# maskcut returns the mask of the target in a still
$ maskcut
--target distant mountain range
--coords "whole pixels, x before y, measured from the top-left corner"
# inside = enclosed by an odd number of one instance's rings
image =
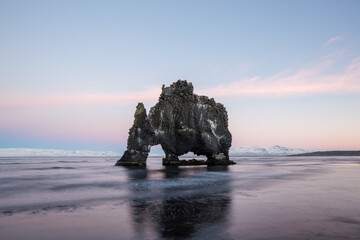
[[[312,152],[299,154],[291,155],[294,156],[360,156],[360,151],[316,151],[318,152]]]
[[[98,151],[80,150],[69,151],[65,150],[57,149],[43,149],[21,148],[4,148],[0,150],[0,157],[17,157],[28,156],[32,157],[41,156],[66,156],[70,157],[83,156],[88,156],[90,157],[95,156],[104,157],[118,157],[123,154],[111,151],[102,152]],[[268,148],[254,146],[250,147],[246,146],[240,147],[234,147],[230,149],[230,156],[283,156],[287,155],[308,153],[312,151],[296,148],[288,148],[276,145]],[[163,157],[163,154],[150,154],[150,157]]]
[[[229,154],[234,157],[237,156],[286,156],[290,155],[295,156],[360,156],[360,151],[320,151],[316,152],[309,150],[298,148],[289,148],[277,145],[270,147],[248,146],[236,147],[232,147]],[[78,150],[70,151],[58,149],[43,149],[21,148],[4,148],[0,150],[0,157],[18,157],[27,156],[31,157],[42,156],[47,157],[51,156],[56,157],[66,156],[71,157],[119,157],[123,154],[116,152],[110,151],[106,151],[102,152],[100,151]],[[150,154],[150,157],[163,157],[163,154]]]
[[[55,149],[42,149],[20,148],[2,148],[4,149],[0,149],[0,157],[17,157],[28,156],[32,157],[41,156],[67,156],[71,157],[82,156],[90,156],[88,157],[95,156],[114,157],[122,155],[120,153],[112,152],[113,151],[100,152],[96,151],[80,150],[69,151],[65,150]]]
[[[297,154],[302,154],[312,152],[312,151],[304,149],[298,148],[289,148],[277,145],[270,147],[246,146],[238,147],[232,147],[230,150],[230,156],[283,156]]]

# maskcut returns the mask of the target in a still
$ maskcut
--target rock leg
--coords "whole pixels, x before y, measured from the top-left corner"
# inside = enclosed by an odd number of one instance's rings
[[[147,152],[135,150],[126,150],[124,154],[121,159],[117,161],[116,166],[146,166],[146,160],[148,156],[149,153]]]
[[[207,165],[226,165],[237,164],[234,161],[230,160],[229,159],[228,153],[213,153],[215,154],[207,155]]]
[[[178,165],[179,161],[179,160],[178,156],[170,152],[166,151],[165,152],[165,158],[163,158],[163,165]]]

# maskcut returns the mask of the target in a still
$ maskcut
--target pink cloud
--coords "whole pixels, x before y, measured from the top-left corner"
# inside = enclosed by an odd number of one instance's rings
[[[150,88],[144,91],[128,93],[108,94],[87,94],[65,95],[58,94],[56,95],[36,97],[7,96],[4,93],[0,98],[0,108],[16,108],[23,107],[21,108],[41,107],[62,106],[67,105],[108,104],[119,104],[132,102],[156,100],[162,90],[159,88]]]
[[[288,69],[282,71],[269,77],[255,76],[251,78],[246,78],[233,82],[211,87],[205,89],[195,90],[196,93],[215,97],[232,97],[255,96],[268,96],[273,97],[310,94],[327,93],[337,93],[360,92],[360,57],[354,59],[346,66],[342,72],[336,73],[328,73],[336,63],[337,55],[322,58],[324,59],[313,66],[295,71]],[[133,103],[141,101],[156,101],[161,91],[160,87],[151,87],[144,91],[113,94],[97,94],[55,95],[34,97],[30,97],[0,94],[0,108],[22,108],[45,107],[76,105],[116,104]]]
[[[325,43],[325,47],[337,41],[339,41],[343,40],[343,36],[337,36],[335,37],[334,37],[330,39]]]
[[[330,93],[337,93],[360,92],[360,57],[352,60],[344,70],[339,73],[327,73],[334,64],[334,61],[327,59],[312,67],[301,69],[293,73],[289,70],[281,71],[281,72],[267,78],[258,77],[248,78],[233,82],[229,84],[223,84],[216,87],[201,90],[199,93],[216,97],[231,97],[254,96],[283,96],[307,94]]]

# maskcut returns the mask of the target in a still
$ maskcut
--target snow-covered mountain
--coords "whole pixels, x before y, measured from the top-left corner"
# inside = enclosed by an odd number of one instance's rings
[[[284,147],[277,145],[270,147],[249,146],[233,147],[230,150],[229,155],[232,156],[282,156],[295,154],[299,154],[311,152],[313,151],[297,148],[290,148]]]
[[[31,156],[67,156],[71,157],[80,156],[103,156],[105,157],[120,156],[121,154],[112,151],[102,152],[83,150],[79,150],[71,151],[56,149],[41,149],[21,148],[2,148],[4,149],[0,149],[0,157],[10,157]]]
[[[71,157],[82,156],[90,156],[118,157],[122,155],[122,154],[115,152],[110,151],[104,152],[93,151],[85,150],[78,150],[70,151],[58,149],[42,149],[20,148],[4,148],[0,150],[0,157],[7,157],[36,156],[67,156]],[[276,145],[271,147],[266,148],[266,147],[251,146],[232,147],[229,152],[230,156],[282,156],[286,155],[307,153],[313,151],[297,148],[288,148]],[[150,154],[150,157],[163,157],[163,154]]]

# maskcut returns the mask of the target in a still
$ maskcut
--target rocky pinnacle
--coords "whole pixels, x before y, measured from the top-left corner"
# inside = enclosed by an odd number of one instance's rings
[[[228,154],[232,139],[231,134],[228,129],[228,117],[226,109],[221,103],[217,103],[211,98],[194,94],[192,83],[183,80],[179,80],[168,87],[163,86],[158,103],[149,110],[151,111],[147,114],[143,103],[138,103],[134,116],[134,122],[132,127],[130,128],[127,143],[127,149],[116,165],[135,166],[145,166],[148,155],[152,146],[160,144],[165,154],[163,161],[163,165],[198,165],[202,164],[213,165],[224,165],[235,164],[229,158]],[[192,152],[197,155],[205,155],[208,161],[201,161],[193,160],[189,161],[179,160],[179,156],[187,153]]]

